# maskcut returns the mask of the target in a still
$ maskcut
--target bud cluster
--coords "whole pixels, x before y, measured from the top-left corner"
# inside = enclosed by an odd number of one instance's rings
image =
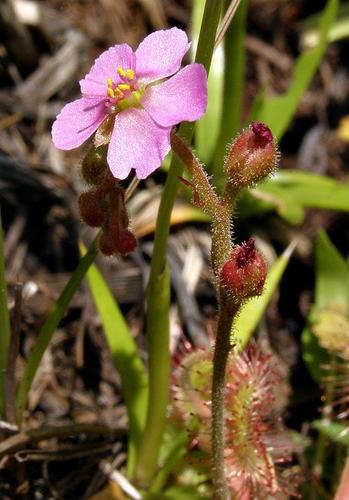
[[[274,171],[279,159],[279,154],[271,131],[265,124],[258,122],[254,122],[237,137],[229,147],[224,166],[229,178],[229,182],[234,188],[239,189],[252,186],[266,177]]]
[[[267,273],[267,268],[264,258],[256,248],[254,240],[251,238],[242,245],[235,246],[232,251],[229,258],[220,271],[220,282],[222,291],[228,306],[230,305],[234,308],[245,300],[254,296],[258,296],[262,293]]]
[[[125,255],[135,250],[136,246],[136,239],[129,227],[129,219],[126,208],[125,201],[125,190],[120,186],[118,181],[110,173],[106,160],[106,149],[104,145],[90,151],[83,160],[81,170],[84,180],[91,186],[89,190],[81,194],[78,201],[80,216],[85,223],[92,227],[99,227],[102,229],[99,241],[99,247],[102,253],[106,255]]]

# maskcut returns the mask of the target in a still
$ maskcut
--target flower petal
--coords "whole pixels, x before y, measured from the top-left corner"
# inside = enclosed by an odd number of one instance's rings
[[[166,127],[175,125],[183,121],[195,121],[203,115],[206,109],[207,101],[207,76],[204,67],[200,64],[195,63],[187,66],[165,82],[150,86],[145,92],[141,101],[142,105],[159,125]]]
[[[133,167],[136,171],[136,174],[139,179],[143,179],[147,177],[156,169],[160,166],[164,158],[170,149],[170,128],[160,127],[155,123],[144,109],[129,108],[117,114],[114,128],[109,146],[107,160],[112,173],[117,179],[125,179]]]
[[[112,47],[102,53],[96,60],[89,73],[80,82],[80,86],[82,94],[92,96],[96,95],[103,96],[107,96],[107,79],[111,77],[115,84],[121,83],[121,79],[116,69],[120,66],[125,69],[135,69],[135,56],[130,46],[126,44],[120,44]]]
[[[141,42],[135,53],[136,57],[136,74],[142,83],[147,83],[167,77],[177,72],[180,68],[183,57],[190,47],[186,33],[178,28],[173,28],[166,30],[160,30],[152,33]]]
[[[99,98],[81,98],[65,105],[57,117],[52,127],[52,139],[55,146],[59,149],[68,150],[73,149],[79,146],[92,135],[103,121],[107,115],[107,111],[105,106],[105,102]]]

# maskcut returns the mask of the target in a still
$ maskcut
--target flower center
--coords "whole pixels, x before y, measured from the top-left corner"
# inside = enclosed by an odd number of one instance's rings
[[[125,69],[120,66],[117,69],[117,73],[120,77],[122,81],[116,85],[111,77],[107,79],[107,89],[108,101],[107,105],[112,112],[124,110],[130,107],[138,106],[139,104],[142,93],[138,86],[136,76],[134,70],[130,69]]]

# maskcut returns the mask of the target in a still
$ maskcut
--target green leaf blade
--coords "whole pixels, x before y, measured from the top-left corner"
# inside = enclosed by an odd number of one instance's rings
[[[319,308],[328,306],[332,302],[342,303],[344,305],[349,304],[349,270],[346,262],[332,243],[324,231],[320,230],[318,234],[316,252],[316,260],[317,276],[315,290],[315,305]]]
[[[0,336],[0,415],[4,416],[5,406],[5,378],[9,345],[11,333],[7,297],[7,290],[5,272],[5,264],[3,244],[3,231],[2,227],[1,210],[0,212],[0,323],[1,327]]]
[[[129,430],[130,438],[128,464],[129,471],[132,471],[135,465],[136,456],[142,431],[145,423],[145,417],[148,394],[148,381],[143,363],[138,353],[138,349],[127,324],[105,280],[95,264],[91,266],[87,274],[90,289],[98,312],[102,322],[108,345],[110,349],[116,367],[120,375],[122,384],[122,390],[126,405],[129,419]]]
[[[53,306],[49,314],[40,330],[37,338],[28,359],[26,367],[17,392],[16,401],[16,410],[18,423],[22,421],[23,412],[25,408],[28,394],[42,358],[60,321],[64,315],[70,303],[72,298],[80,285],[89,268],[96,257],[98,251],[95,239],[82,259],[80,259],[79,263],[73,274],[61,293],[57,301]]]
[[[170,360],[169,339],[170,285],[170,275],[167,263],[162,273],[153,281],[149,283],[147,293],[147,306],[148,310],[147,319],[147,344],[149,356],[149,401],[147,409],[146,423],[142,438],[137,467],[137,476],[142,483],[149,483],[155,472],[166,423],[166,413],[169,397]]]
[[[312,427],[316,429],[323,434],[332,440],[333,442],[341,444],[349,448],[349,440],[348,427],[345,425],[338,422],[332,422],[328,420],[316,420],[312,422]]]
[[[302,97],[309,86],[322,59],[328,43],[328,34],[330,29],[336,18],[338,7],[338,0],[329,0],[323,12],[320,23],[318,45],[313,49],[300,55],[294,67],[293,78],[289,88],[285,94],[270,98],[265,98],[259,108],[257,116],[251,116],[250,119],[258,120],[267,123],[272,130],[275,136],[280,139],[286,130],[293,117],[295,112]]]
[[[259,184],[257,188],[245,191],[238,202],[240,217],[249,217],[255,215],[259,215],[264,212],[276,211],[280,216],[292,225],[297,225],[303,222],[306,208],[314,208],[349,212],[349,184],[345,182],[340,182],[332,178],[312,173],[290,169],[279,171],[270,179]]]

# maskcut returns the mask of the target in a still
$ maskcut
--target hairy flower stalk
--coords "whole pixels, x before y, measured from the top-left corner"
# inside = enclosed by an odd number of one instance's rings
[[[218,195],[211,184],[202,164],[196,157],[191,149],[181,137],[176,134],[172,133],[171,138],[171,145],[174,151],[181,160],[190,174],[192,182],[186,180],[181,177],[181,181],[191,189],[193,193],[192,203],[201,209],[211,217],[212,237],[211,262],[217,289],[219,292],[219,272],[222,266],[227,259],[232,249],[231,236],[231,222],[232,212],[235,200],[231,198],[228,200]]]
[[[225,449],[226,445],[225,434],[224,398],[225,394],[225,375],[228,356],[231,348],[230,341],[230,334],[233,317],[229,312],[226,307],[221,305],[219,313],[219,318],[217,328],[217,333],[214,351],[213,366],[212,389],[212,425],[211,429],[212,451],[212,473],[214,489],[214,496],[215,500],[226,500],[229,496],[226,480],[225,465]]]
[[[231,347],[230,340],[232,322],[242,304],[246,299],[261,294],[266,276],[266,268],[263,258],[255,248],[253,239],[244,245],[234,248],[228,260],[221,269],[220,278],[221,283],[219,316],[215,346],[213,364],[212,393],[212,441],[214,496],[215,500],[225,500],[229,497],[226,482],[226,476],[224,462],[226,444],[224,407],[225,389],[225,375],[227,361]]]
[[[212,389],[212,423],[211,430],[212,452],[212,476],[214,488],[214,499],[225,500],[229,498],[224,461],[226,443],[224,406],[226,365],[231,347],[230,338],[232,323],[242,304],[250,298],[261,294],[266,276],[266,266],[263,258],[256,249],[252,239],[241,246],[232,246],[232,215],[235,203],[240,190],[250,186],[269,175],[275,167],[278,159],[278,152],[270,129],[262,123],[254,122],[249,128],[242,132],[229,147],[224,166],[228,176],[228,182],[223,196],[217,195],[200,163],[185,142],[173,134],[171,140],[172,148],[185,165],[192,178],[191,182],[181,180],[193,190],[193,202],[211,216],[212,229],[211,263],[219,302],[219,312],[213,362]]]

